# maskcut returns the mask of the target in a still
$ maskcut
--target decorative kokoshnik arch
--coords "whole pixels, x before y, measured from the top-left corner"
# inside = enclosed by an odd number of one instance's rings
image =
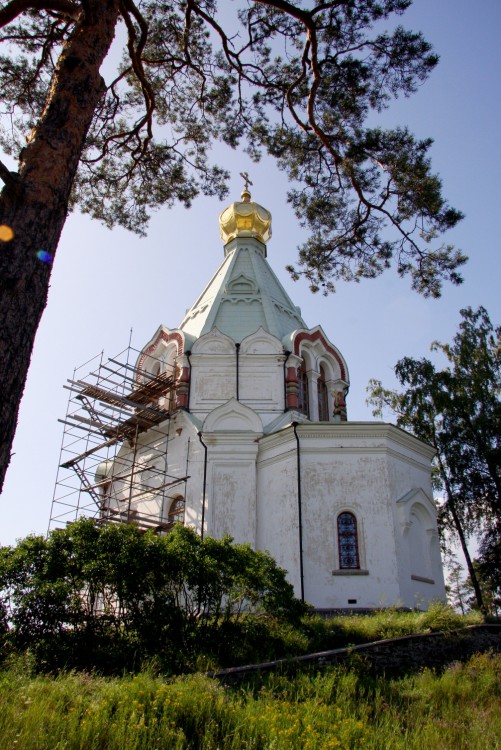
[[[308,330],[300,330],[293,333],[290,339],[291,352],[286,373],[287,408],[300,410],[312,421],[346,421],[347,417],[345,398],[349,388],[348,371],[345,360],[337,349],[326,337],[321,326]]]
[[[185,336],[183,332],[178,330],[170,330],[161,325],[153,337],[143,349],[138,358],[136,365],[136,376],[138,380],[146,380],[148,376],[155,378],[166,376],[176,376],[176,400],[170,400],[170,408],[185,408],[187,404],[187,395],[189,388],[189,369],[188,362],[185,352]]]

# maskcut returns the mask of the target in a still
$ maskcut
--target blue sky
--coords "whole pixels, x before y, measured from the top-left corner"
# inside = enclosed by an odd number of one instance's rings
[[[335,296],[312,295],[304,282],[292,282],[283,267],[296,259],[296,247],[305,239],[286,201],[287,181],[270,159],[254,166],[244,154],[217,150],[232,173],[230,198],[224,203],[199,197],[190,210],[179,207],[158,212],[153,218],[147,238],[141,239],[120,229],[111,231],[76,213],[67,220],[54,267],[48,305],[39,330],[20,415],[14,453],[1,500],[0,544],[9,544],[31,532],[46,532],[60,452],[62,426],[57,420],[65,415],[68,392],[62,388],[74,369],[101,351],[112,357],[127,345],[132,327],[132,344],[139,349],[150,339],[160,323],[176,328],[223,258],[217,217],[226,204],[239,198],[242,183],[239,172],[248,170],[253,182],[252,197],[273,213],[273,236],[268,247],[269,261],[310,327],[320,324],[348,361],[351,383],[347,414],[350,420],[372,420],[371,410],[365,403],[367,381],[373,376],[392,386],[392,369],[398,358],[428,356],[432,340],[449,341],[457,330],[460,307],[485,305],[494,323],[501,323],[499,239],[501,152],[500,128],[501,72],[501,3],[497,0],[417,0],[401,21],[405,27],[423,31],[441,57],[439,66],[414,97],[400,100],[384,116],[383,125],[404,124],[420,137],[433,137],[432,157],[434,169],[443,179],[445,196],[467,216],[446,238],[469,254],[462,287],[446,286],[440,300],[423,300],[392,270],[377,280],[339,284]]]

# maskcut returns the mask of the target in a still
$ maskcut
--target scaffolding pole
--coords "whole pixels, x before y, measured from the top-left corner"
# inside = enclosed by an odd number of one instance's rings
[[[49,532],[83,516],[95,518],[99,523],[132,523],[145,530],[152,529],[161,533],[167,532],[184,512],[177,496],[173,493],[178,485],[187,482],[188,476],[174,476],[169,473],[168,456],[170,414],[175,407],[176,367],[150,355],[148,371],[132,363],[139,361],[140,352],[130,345],[115,357],[105,360],[102,353],[75,370],[65,387],[69,391],[68,405],[65,417],[59,420],[63,426],[63,432],[60,461],[49,522]]]

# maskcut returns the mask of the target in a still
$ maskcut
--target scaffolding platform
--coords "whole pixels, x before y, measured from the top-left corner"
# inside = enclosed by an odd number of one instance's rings
[[[49,531],[63,527],[81,517],[93,517],[100,523],[132,523],[145,530],[152,529],[160,533],[167,533],[176,521],[184,518],[184,508],[180,502],[171,502],[177,486],[185,484],[189,476],[170,476],[168,458],[170,416],[176,405],[176,369],[158,360],[151,369],[155,374],[136,368],[140,353],[130,345],[115,357],[104,360],[103,352],[77,368],[64,387],[69,391],[68,407],[65,418],[59,420],[64,426],[58,473],[52,502]],[[143,461],[138,465],[134,448],[141,436],[142,448],[147,445],[150,460],[146,466]],[[125,443],[131,450],[121,450]]]

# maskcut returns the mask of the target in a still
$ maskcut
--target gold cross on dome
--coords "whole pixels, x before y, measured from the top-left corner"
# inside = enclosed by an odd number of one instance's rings
[[[245,183],[244,188],[244,189],[247,193],[249,185],[253,185],[254,184],[250,181],[249,176],[247,172],[243,172],[239,175],[243,178]]]

